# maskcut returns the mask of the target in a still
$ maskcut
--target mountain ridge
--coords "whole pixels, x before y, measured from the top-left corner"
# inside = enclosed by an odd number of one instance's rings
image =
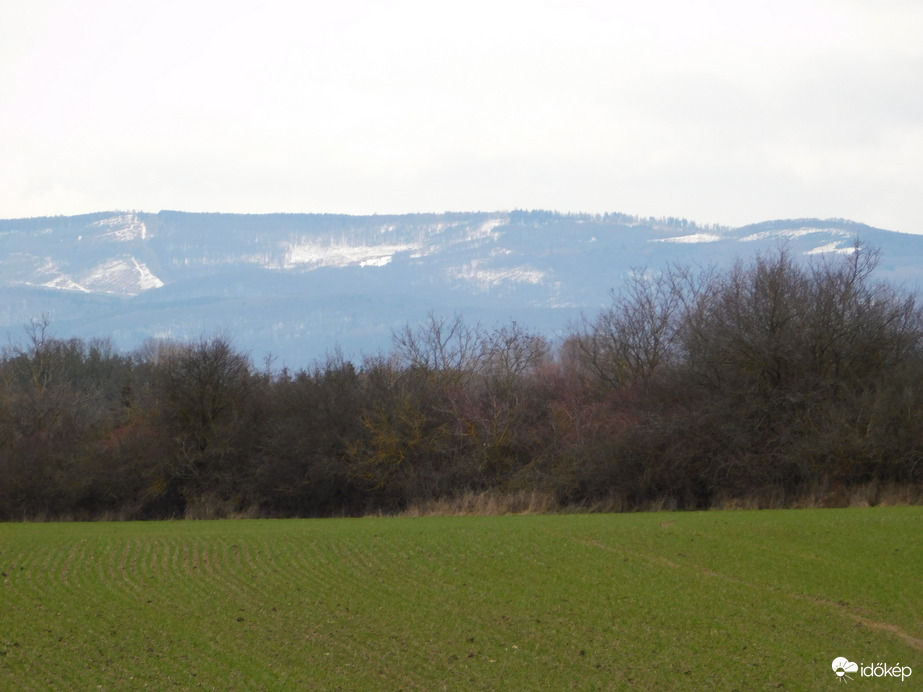
[[[258,359],[271,351],[286,365],[301,367],[338,346],[351,355],[389,349],[392,330],[432,312],[462,314],[468,320],[490,323],[512,320],[554,338],[583,313],[594,313],[633,267],[661,268],[670,262],[725,263],[785,244],[803,259],[850,252],[857,239],[881,250],[880,277],[903,282],[916,280],[923,265],[923,237],[880,229],[844,219],[794,219],[765,221],[734,228],[673,218],[644,218],[622,214],[571,214],[549,211],[456,212],[357,216],[340,214],[237,214],[166,211],[153,213],[130,211],[0,220],[0,288],[7,299],[0,309],[0,329],[15,339],[23,326],[44,313],[59,337],[111,337],[117,347],[128,351],[150,338],[190,339],[224,330]]]

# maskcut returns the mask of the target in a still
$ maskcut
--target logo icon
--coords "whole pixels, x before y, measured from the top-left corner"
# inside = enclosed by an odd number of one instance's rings
[[[838,657],[832,661],[832,667],[835,673],[842,682],[854,679],[846,673],[855,673],[859,671],[859,666],[854,662],[849,661],[846,657]]]

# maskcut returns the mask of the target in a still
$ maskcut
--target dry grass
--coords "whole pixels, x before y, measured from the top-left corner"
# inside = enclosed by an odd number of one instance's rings
[[[513,493],[502,493],[497,491],[469,492],[453,498],[432,500],[411,506],[400,515],[404,516],[416,517],[425,516],[484,516],[552,514],[560,511],[561,507],[554,496],[548,492],[520,490]]]
[[[416,503],[393,515],[409,517],[442,516],[480,516],[668,512],[689,508],[675,494],[667,493],[639,504],[631,502],[622,494],[614,492],[598,500],[577,504],[563,504],[549,491],[521,489],[516,491],[485,490]],[[742,497],[716,497],[707,509],[721,511],[783,509],[816,509],[915,506],[923,504],[923,485],[886,484],[873,481],[862,485],[820,484],[794,492],[787,492],[782,488],[770,486]],[[245,505],[235,498],[227,499],[206,493],[190,501],[180,519],[193,520],[237,519],[257,519],[265,516],[257,505]],[[130,521],[137,516],[137,508],[126,508],[120,511],[58,515],[37,514],[21,517],[22,522]],[[368,516],[388,516],[392,513],[369,511]]]
[[[918,485],[882,484],[876,481],[859,485],[847,486],[840,484],[821,484],[790,494],[779,488],[767,488],[742,498],[718,498],[711,509],[726,510],[781,509],[787,508],[798,509],[855,508],[883,506],[909,506],[923,504],[923,487]]]
[[[680,504],[675,495],[665,494],[640,505],[633,505],[621,494],[613,494],[592,503],[573,505],[561,505],[552,493],[533,490],[520,490],[513,492],[490,491],[468,492],[452,498],[441,498],[415,504],[402,512],[400,516],[416,517],[431,516],[489,516],[576,513],[664,512],[677,510]],[[743,497],[717,497],[709,509],[724,510],[809,509],[887,506],[909,506],[923,504],[923,487],[913,485],[881,484],[875,481],[865,484],[847,487],[842,485],[818,485],[794,494],[786,493],[783,488],[769,487]]]

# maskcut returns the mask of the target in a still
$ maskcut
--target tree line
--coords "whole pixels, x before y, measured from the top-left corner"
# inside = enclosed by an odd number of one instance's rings
[[[0,518],[140,518],[248,516],[335,516],[397,511],[472,494],[541,493],[560,508],[604,506],[623,510],[648,507],[703,508],[735,502],[756,506],[786,506],[807,494],[870,486],[910,488],[919,498],[923,480],[923,314],[918,294],[875,278],[878,252],[856,245],[852,253],[809,263],[799,262],[785,247],[726,268],[673,265],[659,272],[638,269],[610,297],[605,309],[570,326],[557,344],[515,322],[490,328],[434,313],[393,333],[392,351],[351,362],[338,353],[299,371],[259,368],[224,335],[186,343],[151,341],[131,353],[119,353],[108,340],[57,339],[46,319],[32,323],[21,342],[9,344],[0,357]]]

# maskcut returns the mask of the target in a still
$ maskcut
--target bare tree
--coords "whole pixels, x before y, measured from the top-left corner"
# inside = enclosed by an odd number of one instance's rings
[[[492,383],[507,395],[511,395],[524,377],[548,360],[551,350],[546,337],[530,332],[514,321],[509,324],[499,327],[489,334],[484,343],[485,351],[481,361],[487,376]]]
[[[614,387],[623,386],[639,378],[649,377],[659,368],[669,363],[675,355],[675,340],[682,312],[683,300],[680,291],[683,285],[669,272],[653,274],[644,269],[634,269],[621,289],[610,292],[610,305],[592,321],[585,319],[575,342],[585,364],[601,382]]]
[[[457,314],[452,318],[443,317],[430,312],[422,323],[414,327],[408,324],[393,335],[394,347],[400,366],[430,372],[439,372],[455,381],[462,381],[481,368],[483,356],[485,335],[479,324],[473,326],[466,324],[461,315]]]

